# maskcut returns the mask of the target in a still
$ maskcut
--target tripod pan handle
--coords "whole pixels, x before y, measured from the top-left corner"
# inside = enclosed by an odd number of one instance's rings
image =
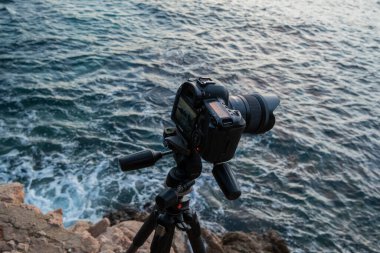
[[[155,164],[157,160],[158,160],[164,155],[163,153],[151,150],[144,150],[139,152],[138,152],[119,159],[119,163],[121,170],[126,171],[130,171],[139,169],[151,166]]]

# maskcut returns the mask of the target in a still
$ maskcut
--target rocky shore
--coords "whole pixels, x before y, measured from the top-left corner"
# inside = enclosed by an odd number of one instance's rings
[[[136,211],[131,208],[107,215],[101,220],[95,224],[85,221],[77,221],[71,228],[64,228],[61,209],[44,214],[36,207],[24,203],[24,186],[16,182],[11,184],[0,185],[0,253],[118,253],[125,252],[146,216],[146,214]],[[283,239],[275,231],[269,231],[263,234],[236,232],[228,232],[222,235],[215,234],[208,230],[204,229],[202,235],[207,247],[207,253],[288,253],[289,251]],[[191,253],[185,234],[177,231],[172,246],[171,253]],[[139,249],[138,253],[148,253],[152,238],[152,234],[145,244]]]

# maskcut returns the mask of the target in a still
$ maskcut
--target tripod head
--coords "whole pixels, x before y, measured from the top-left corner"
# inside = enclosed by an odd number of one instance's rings
[[[124,171],[130,171],[152,166],[160,159],[165,156],[172,154],[176,162],[177,166],[171,169],[166,178],[166,185],[170,188],[176,189],[181,186],[179,193],[184,191],[183,187],[193,181],[201,175],[202,169],[202,164],[200,155],[196,151],[192,151],[186,147],[180,136],[178,136],[175,128],[166,128],[164,131],[164,145],[171,150],[164,152],[149,150],[144,150],[119,159],[120,168]],[[214,165],[212,172],[217,182],[227,199],[232,200],[237,199],[241,194],[240,188],[232,170],[227,163],[219,163]],[[188,187],[190,188],[194,183],[193,183]]]

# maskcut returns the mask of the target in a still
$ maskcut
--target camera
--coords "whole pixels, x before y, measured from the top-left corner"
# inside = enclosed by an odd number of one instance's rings
[[[274,109],[279,105],[279,99],[275,96],[263,96],[259,94],[230,96],[228,90],[221,85],[216,84],[212,79],[200,77],[195,79],[190,79],[181,85],[177,92],[171,114],[171,118],[176,125],[176,128],[188,148],[198,152],[204,160],[215,164],[225,162],[231,159],[234,155],[242,133],[260,134],[270,130],[275,125],[275,118],[273,114]]]
[[[165,146],[171,151],[161,152],[150,150],[144,150],[119,159],[120,166],[123,171],[129,171],[151,166],[162,157],[173,153],[177,166],[171,169],[166,180],[166,186],[173,189],[199,177],[202,171],[201,158],[214,164],[212,172],[218,184],[226,197],[231,200],[236,199],[240,196],[241,192],[232,170],[226,162],[233,157],[241,137],[242,133],[259,134],[269,131],[275,123],[274,111],[280,102],[277,96],[265,96],[258,94],[229,96],[228,90],[224,87],[215,83],[212,79],[200,77],[195,79],[190,79],[182,84],[177,91],[171,114],[171,119],[176,124],[176,128],[165,128],[163,134]],[[159,202],[162,207],[164,202],[171,203],[168,199],[173,199],[169,196],[175,196],[174,189],[171,194],[159,196]]]

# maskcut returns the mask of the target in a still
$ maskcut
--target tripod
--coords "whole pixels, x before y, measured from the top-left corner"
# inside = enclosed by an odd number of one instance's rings
[[[195,182],[194,176],[198,177],[201,173],[202,167],[200,158],[198,154],[194,153],[188,156],[176,156],[177,167],[174,167],[169,173],[166,180],[166,184],[169,188],[160,193],[156,198],[156,204],[152,212],[142,226],[134,238],[130,247],[126,253],[133,253],[137,252],[138,248],[142,246],[154,229],[155,231],[154,237],[150,247],[151,253],[169,253],[176,227],[181,230],[186,232],[194,253],[206,253],[205,248],[201,236],[201,228],[196,213],[190,210],[189,204],[190,200],[187,195],[192,191],[192,187]]]
[[[153,231],[156,230],[150,247],[151,253],[169,253],[176,227],[181,230],[186,232],[194,253],[206,253],[205,248],[201,236],[201,228],[196,213],[190,210],[189,204],[190,200],[187,195],[192,191],[192,187],[195,183],[195,179],[201,175],[202,169],[202,164],[200,154],[195,150],[191,150],[176,133],[175,129],[169,128],[164,129],[164,144],[171,150],[166,152],[160,152],[149,150],[145,150],[125,157],[119,160],[120,167],[124,171],[129,171],[143,168],[151,166],[162,157],[167,155],[172,154],[176,162],[176,167],[172,168],[168,174],[166,180],[166,185],[168,188],[157,195],[155,200],[156,204],[152,212],[137,233],[130,247],[125,253],[135,253],[144,243]],[[231,200],[237,199],[241,193],[240,189],[233,173],[227,163],[220,163],[215,164],[212,172],[218,184],[226,197]]]
[[[214,164],[212,172],[214,177],[227,199],[232,200],[237,199],[241,194],[239,186],[231,168],[225,162],[230,160],[234,155],[241,136],[243,132],[255,134],[263,133],[270,130],[275,125],[275,118],[273,112],[280,102],[276,96],[262,96],[258,94],[249,95],[229,96],[228,90],[212,81],[212,78],[201,78],[191,79],[181,85],[177,92],[172,111],[171,118],[176,125],[176,128],[166,128],[163,135],[165,145],[172,151],[162,152],[146,150],[133,154],[119,160],[120,166],[123,171],[129,171],[144,168],[154,165],[156,161],[166,155],[173,153],[177,166],[172,169],[167,176],[166,183],[168,189],[160,193],[156,198],[156,204],[155,208],[136,235],[127,253],[135,253],[155,229],[155,233],[151,247],[151,253],[169,253],[176,227],[187,232],[194,253],[204,253],[205,249],[200,234],[200,225],[196,214],[190,210],[187,194],[191,191],[191,187],[202,172],[201,155],[204,160]]]

